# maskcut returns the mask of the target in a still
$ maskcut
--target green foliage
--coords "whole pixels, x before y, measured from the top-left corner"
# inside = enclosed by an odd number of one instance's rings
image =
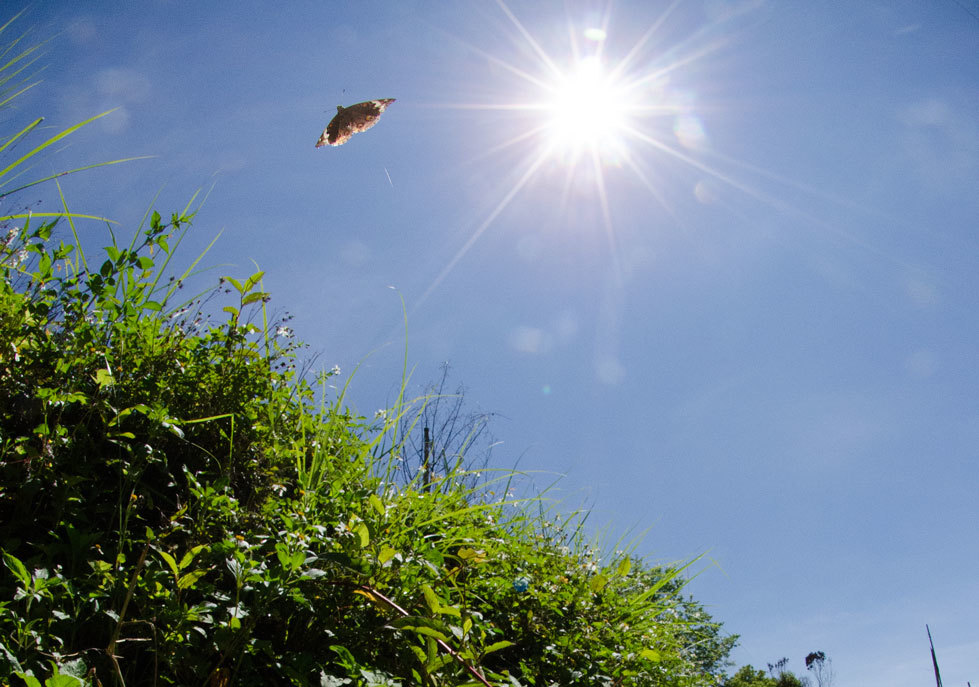
[[[154,211],[126,246],[111,239],[100,255],[87,255],[79,242],[60,239],[58,218],[6,216],[0,256],[0,682],[32,685],[507,685],[715,685],[732,643],[697,603],[681,596],[683,566],[652,567],[625,552],[601,552],[584,540],[579,517],[549,522],[540,499],[499,498],[515,475],[481,478],[450,467],[429,485],[394,478],[405,456],[402,422],[425,405],[401,402],[374,424],[349,412],[342,397],[325,397],[332,370],[312,381],[295,369],[299,347],[283,322],[268,322],[261,271],[242,279],[227,277],[206,297],[183,298],[181,289],[201,258],[175,273],[172,259],[195,214],[189,206],[166,220]],[[222,310],[212,299],[231,300]]]
[[[341,397],[327,403],[295,369],[296,345],[280,323],[265,324],[261,272],[241,281],[225,277],[221,291],[235,300],[219,324],[202,314],[201,300],[174,305],[185,277],[159,278],[194,213],[184,210],[165,223],[156,212],[130,247],[108,246],[100,261],[81,256],[81,246],[55,241],[53,222],[11,233],[0,254],[0,537],[6,574],[0,578],[0,634],[7,676],[51,676],[51,656],[62,673],[69,659],[79,661],[103,681],[121,684],[255,683],[324,684],[529,684],[710,685],[731,645],[699,605],[680,596],[682,567],[651,567],[623,553],[606,556],[587,546],[574,519],[551,525],[538,503],[496,498],[500,477],[471,486],[471,476],[452,470],[429,488],[384,480],[402,455],[384,439],[409,411],[407,404],[374,429],[344,408]]]
[[[780,665],[776,664],[772,667],[774,675],[770,676],[764,670],[757,670],[749,664],[742,667],[732,676],[727,677],[722,683],[722,687],[803,687],[806,683],[791,672],[784,669],[785,663]]]
[[[732,676],[728,677],[723,683],[723,687],[774,687],[775,683],[775,679],[768,677],[763,670],[758,670],[749,664],[742,667]]]

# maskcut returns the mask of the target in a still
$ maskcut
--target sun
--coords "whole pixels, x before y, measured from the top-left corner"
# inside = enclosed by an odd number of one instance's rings
[[[568,71],[555,77],[544,110],[546,114],[545,147],[556,154],[568,154],[573,161],[586,151],[597,154],[620,150],[624,147],[627,133],[631,125],[630,116],[636,105],[629,99],[629,89],[611,75],[598,56],[589,56],[577,60]]]
[[[423,294],[419,302],[424,301],[504,211],[536,179],[563,178],[563,187],[555,197],[558,202],[545,204],[563,217],[574,217],[581,208],[572,204],[592,204],[599,210],[600,221],[589,226],[600,229],[607,243],[612,273],[619,274],[621,263],[609,187],[625,173],[638,181],[670,215],[673,211],[661,183],[665,161],[672,160],[729,183],[733,182],[697,159],[707,137],[689,94],[675,91],[670,78],[719,49],[721,42],[692,40],[670,46],[662,28],[682,0],[674,0],[635,41],[627,45],[613,36],[610,29],[613,0],[606,1],[604,11],[567,18],[567,39],[562,47],[558,31],[546,31],[548,49],[526,28],[504,0],[495,0],[513,31],[508,37],[517,48],[512,55],[465,44],[490,67],[494,77],[486,86],[486,98],[475,102],[439,103],[437,107],[502,113],[509,117],[512,126],[493,127],[505,134],[497,144],[485,146],[475,159],[501,157],[504,181],[501,197]]]

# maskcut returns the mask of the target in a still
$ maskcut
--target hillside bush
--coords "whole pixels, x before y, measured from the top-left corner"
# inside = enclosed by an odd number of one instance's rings
[[[732,643],[698,603],[682,596],[684,566],[652,566],[626,552],[599,551],[584,535],[580,517],[554,515],[541,500],[510,496],[514,473],[487,471],[478,478],[465,472],[462,460],[432,481],[395,479],[405,458],[402,428],[428,400],[404,401],[370,421],[350,411],[343,392],[328,394],[336,369],[311,376],[298,367],[300,348],[285,320],[269,320],[261,271],[241,279],[226,277],[204,295],[185,297],[183,289],[201,257],[179,271],[173,258],[195,215],[191,205],[165,219],[156,211],[121,245],[113,232],[98,255],[78,241],[72,212],[0,216],[0,610],[0,682],[32,685],[533,685],[716,685]]]

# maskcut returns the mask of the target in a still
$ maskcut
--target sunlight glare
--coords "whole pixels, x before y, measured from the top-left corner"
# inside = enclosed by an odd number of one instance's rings
[[[630,105],[623,88],[608,76],[599,57],[587,57],[579,60],[570,71],[559,76],[553,88],[553,96],[547,108],[549,120],[547,145],[549,149],[559,154],[569,152],[575,157],[586,148],[606,153],[621,146],[620,135],[627,125]]]

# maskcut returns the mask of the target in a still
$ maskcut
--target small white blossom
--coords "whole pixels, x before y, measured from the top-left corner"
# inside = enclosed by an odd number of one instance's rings
[[[276,336],[284,338],[292,338],[294,334],[292,329],[286,326],[279,326],[276,331]]]

